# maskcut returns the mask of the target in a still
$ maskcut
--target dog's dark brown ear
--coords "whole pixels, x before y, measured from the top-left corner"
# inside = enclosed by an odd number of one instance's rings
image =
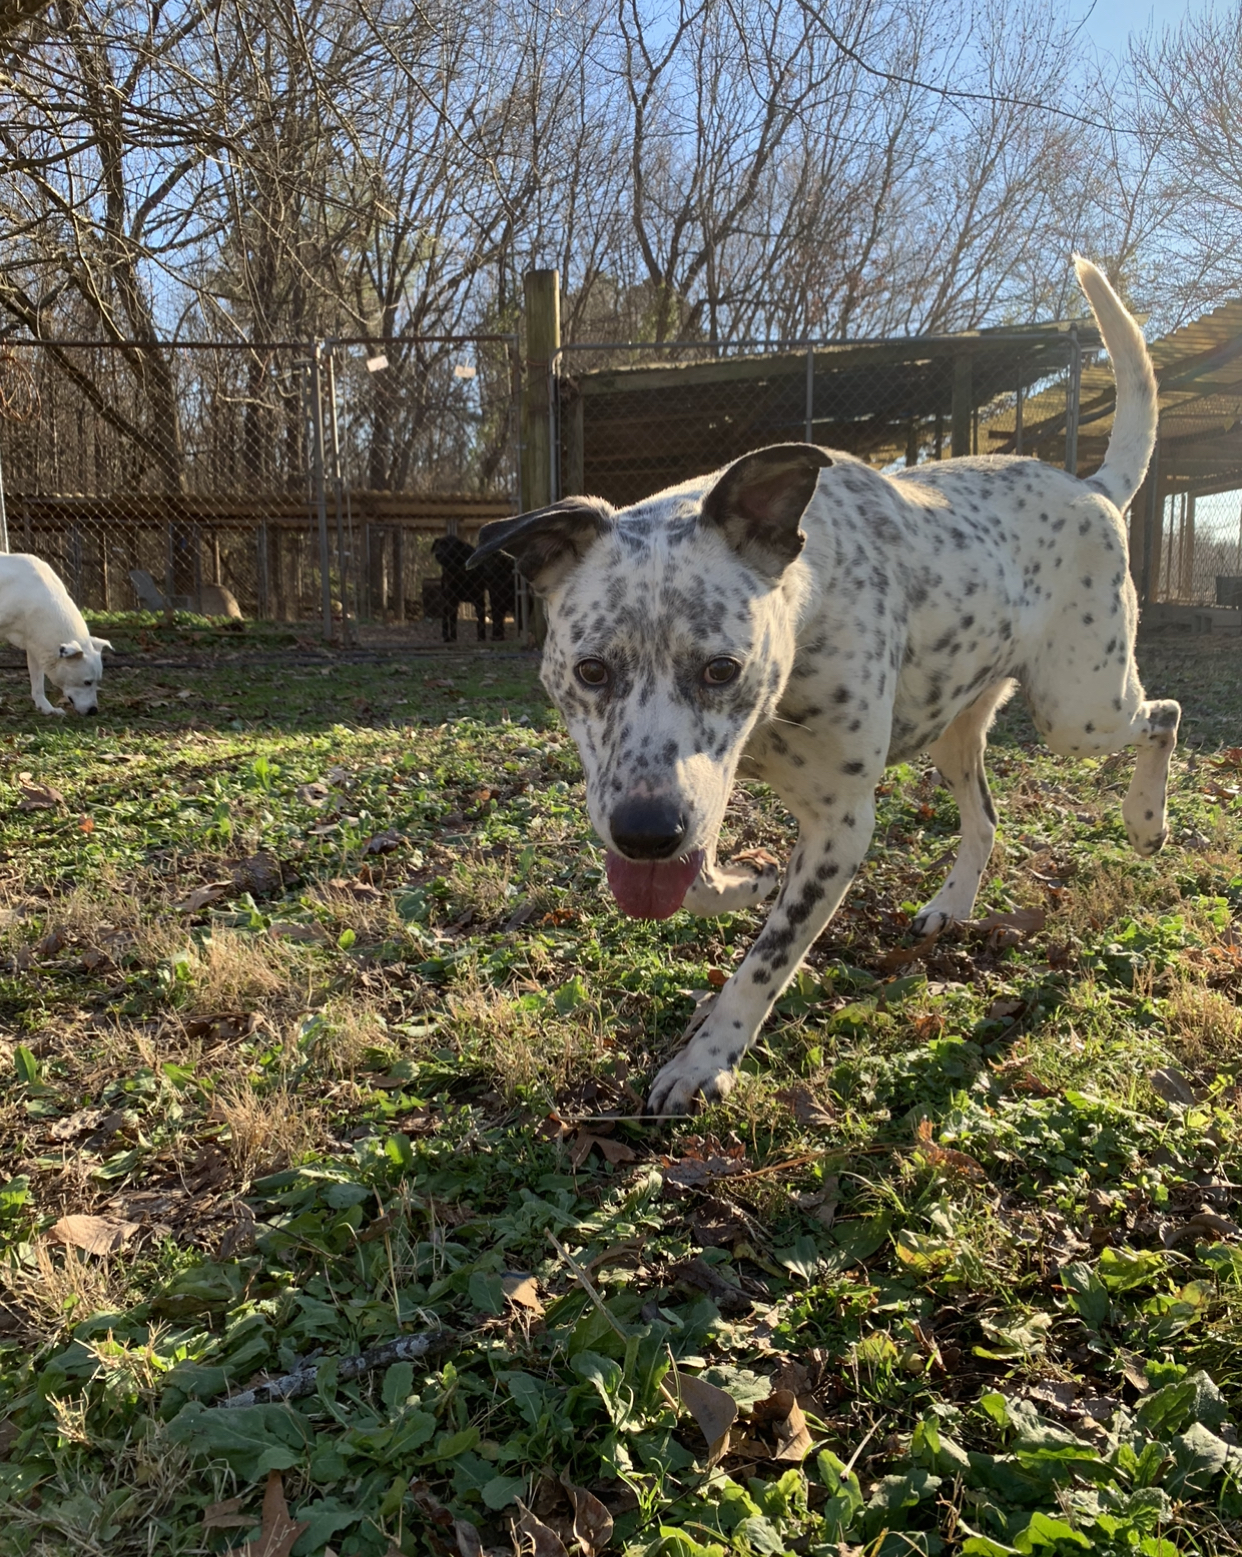
[[[717,527],[740,556],[760,573],[776,579],[800,554],[806,538],[799,524],[814,494],[820,472],[834,462],[826,452],[810,444],[792,443],[771,446],[746,455],[731,465],[704,499],[701,522]]]
[[[466,566],[471,570],[497,552],[513,556],[519,570],[539,593],[546,593],[584,556],[592,543],[612,528],[611,509],[601,500],[570,496],[544,508],[509,519],[491,522],[481,528],[476,549]]]

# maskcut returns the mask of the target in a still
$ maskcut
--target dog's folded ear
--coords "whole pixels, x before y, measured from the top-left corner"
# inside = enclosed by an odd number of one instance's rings
[[[806,538],[799,524],[815,492],[820,472],[833,463],[829,454],[815,446],[796,442],[771,446],[743,456],[728,467],[704,500],[700,522],[718,528],[743,560],[765,576],[776,578],[799,556]]]
[[[582,497],[568,497],[546,507],[510,519],[490,522],[481,528],[476,548],[466,567],[473,570],[498,551],[514,558],[520,572],[541,594],[550,589],[583,558],[590,545],[613,527],[611,507],[600,500]]]
[[[84,654],[83,647],[74,639],[72,642],[63,643],[59,646],[58,655],[59,659],[75,659],[82,658]]]
[[[92,636],[90,640],[91,647],[95,652],[100,652],[104,649],[113,650],[113,646],[109,640],[104,639]]]

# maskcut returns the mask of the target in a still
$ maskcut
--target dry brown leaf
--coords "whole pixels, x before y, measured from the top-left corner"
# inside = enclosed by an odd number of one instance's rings
[[[193,913],[226,898],[233,889],[233,883],[229,881],[219,881],[200,886],[192,890],[184,902],[178,906],[180,912]]]
[[[520,1518],[513,1522],[514,1531],[522,1538],[520,1542],[515,1542],[520,1552],[531,1557],[568,1557],[566,1549],[559,1536],[545,1524],[519,1499],[515,1499],[520,1512]]]
[[[995,949],[1004,949],[1042,930],[1045,926],[1047,918],[1046,911],[1040,907],[1006,912],[994,912],[979,920],[971,922],[968,927],[973,931],[987,936],[989,946]]]
[[[249,1252],[253,1248],[255,1240],[256,1222],[254,1211],[244,1201],[236,1201],[234,1205],[235,1220],[224,1232],[217,1247],[215,1257],[219,1262],[227,1261]]]
[[[6,1418],[0,1421],[0,1461],[7,1458],[14,1444],[21,1435],[21,1430],[15,1421]]]
[[[48,958],[57,955],[67,944],[68,936],[62,928],[56,927],[43,936],[32,948],[34,955],[40,958]]]
[[[635,1151],[623,1142],[591,1133],[580,1128],[570,1152],[571,1165],[575,1168],[581,1167],[593,1147],[598,1147],[601,1153],[610,1164],[615,1165],[634,1161],[637,1157]]]
[[[185,1034],[188,1039],[205,1039],[213,1043],[233,1041],[251,1036],[262,1024],[262,1019],[256,1012],[228,1012],[215,1015],[193,1017],[185,1019]]]
[[[510,1273],[502,1276],[502,1287],[506,1298],[514,1304],[528,1309],[537,1314],[543,1314],[544,1306],[538,1295],[538,1287],[536,1279],[533,1275],[518,1273]]]
[[[682,1404],[690,1410],[709,1446],[708,1463],[713,1466],[727,1451],[730,1430],[738,1415],[738,1404],[728,1392],[694,1375],[678,1372],[676,1379],[676,1388]]]
[[[911,947],[895,948],[877,958],[877,965],[883,972],[896,972],[911,963],[922,959],[935,945],[946,927],[940,926]]]
[[[401,847],[404,841],[403,836],[391,828],[367,839],[363,846],[363,854],[368,856],[373,855],[382,855],[394,852]]]
[[[104,1111],[100,1109],[85,1109],[76,1112],[68,1117],[57,1120],[51,1125],[48,1134],[53,1141],[65,1142],[96,1129],[105,1117]]]
[[[464,1519],[453,1520],[454,1533],[460,1557],[483,1557],[484,1548],[478,1530],[474,1524]]]
[[[586,1489],[576,1486],[563,1473],[559,1479],[562,1486],[568,1494],[574,1506],[573,1533],[585,1557],[590,1557],[607,1546],[613,1533],[613,1517],[601,1501]]]
[[[986,1181],[986,1173],[976,1159],[961,1151],[943,1146],[933,1141],[931,1120],[922,1119],[917,1127],[916,1135],[922,1157],[929,1166],[943,1171],[954,1172],[976,1182]]]
[[[1015,1015],[1023,1009],[1024,1003],[1021,999],[1011,998],[998,998],[992,1002],[985,1013],[985,1018],[989,1020],[1001,1020]]]
[[[821,1126],[829,1126],[835,1123],[835,1117],[832,1111],[804,1085],[799,1084],[777,1091],[777,1099],[788,1106],[797,1122],[804,1125]]]
[[[1167,1102],[1189,1107],[1196,1099],[1195,1091],[1183,1073],[1174,1066],[1168,1066],[1155,1070],[1150,1077],[1150,1084],[1157,1095]]]
[[[18,804],[18,809],[24,811],[49,810],[65,805],[65,798],[61,791],[51,786],[23,783],[20,785],[22,797]]]
[[[295,1521],[291,1519],[284,1493],[281,1471],[273,1470],[269,1474],[263,1502],[260,1535],[240,1549],[239,1557],[291,1557],[293,1546],[309,1525],[309,1521]]]
[[[120,1222],[92,1215],[75,1214],[61,1217],[48,1232],[50,1238],[67,1246],[77,1248],[94,1255],[103,1256],[115,1251],[139,1230],[139,1223]]]
[[[250,1528],[255,1522],[253,1517],[239,1512],[246,1500],[245,1494],[215,1503],[204,1511],[203,1526],[204,1530],[243,1528]]]
[[[778,1389],[766,1400],[754,1405],[751,1418],[751,1427],[761,1429],[774,1446],[771,1455],[772,1460],[801,1463],[812,1448],[813,1440],[807,1427],[804,1414],[793,1392],[788,1389]]]

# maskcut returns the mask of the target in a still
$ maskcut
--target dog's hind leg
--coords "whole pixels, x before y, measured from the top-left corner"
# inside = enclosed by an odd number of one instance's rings
[[[914,918],[913,932],[921,937],[970,918],[995,838],[996,816],[986,777],[984,762],[987,733],[997,712],[1017,686],[1008,678],[987,689],[978,699],[955,718],[940,738],[929,747],[929,754],[958,804],[962,836],[956,858],[940,891]]]
[[[1068,689],[1058,697],[1045,682],[1040,692],[1028,691],[1037,728],[1051,751],[1064,756],[1101,755],[1120,751],[1130,744],[1137,747],[1135,770],[1121,811],[1129,840],[1135,851],[1146,858],[1160,851],[1167,839],[1167,790],[1169,767],[1175,749],[1181,709],[1175,700],[1146,700],[1132,657],[1121,654],[1113,664],[1111,676],[1104,666],[1061,685]]]
[[[764,850],[758,849],[734,856],[731,868],[718,866],[713,856],[706,857],[699,875],[689,889],[683,905],[690,912],[700,917],[713,917],[755,905],[769,896],[776,884],[779,874],[779,862]]]

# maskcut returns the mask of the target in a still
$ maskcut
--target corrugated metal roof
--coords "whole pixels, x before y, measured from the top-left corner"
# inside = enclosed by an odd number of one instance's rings
[[[1162,483],[1198,487],[1233,477],[1238,468],[1235,432],[1242,427],[1242,297],[1228,302],[1148,345],[1160,386],[1160,464]],[[1085,474],[1097,465],[1112,427],[1115,389],[1110,363],[1103,356],[1083,369],[1080,397],[1079,470]],[[1063,378],[1027,398],[1023,407],[1022,450],[1053,461],[1064,456],[1066,388]],[[1012,396],[980,413],[980,452],[1009,452],[1015,447],[1015,403]]]

